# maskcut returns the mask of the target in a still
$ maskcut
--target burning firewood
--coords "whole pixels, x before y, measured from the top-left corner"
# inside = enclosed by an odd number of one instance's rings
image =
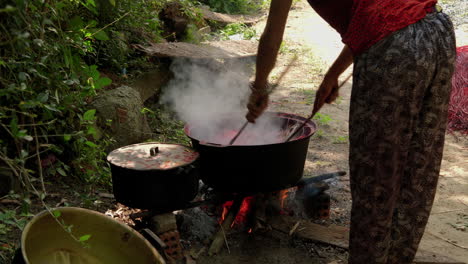
[[[213,241],[209,249],[208,254],[211,256],[218,253],[221,249],[222,245],[226,242],[225,239],[225,231],[229,229],[233,223],[237,214],[238,214],[240,208],[244,197],[240,197],[242,198],[236,198],[233,203],[224,219],[224,220],[221,224],[220,228],[214,237]]]

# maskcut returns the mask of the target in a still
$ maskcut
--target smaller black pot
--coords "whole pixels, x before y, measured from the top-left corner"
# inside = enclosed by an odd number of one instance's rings
[[[177,209],[194,199],[198,192],[199,174],[195,164],[198,158],[198,153],[191,149],[182,145],[153,143],[143,143],[128,146],[121,148],[115,150],[109,154],[108,159],[111,166],[114,196],[118,202],[131,207],[145,209],[153,209],[161,211],[168,211]]]

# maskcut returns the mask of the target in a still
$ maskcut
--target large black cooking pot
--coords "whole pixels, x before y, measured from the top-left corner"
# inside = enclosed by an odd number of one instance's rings
[[[291,141],[272,144],[250,145],[235,145],[229,146],[209,143],[202,140],[198,130],[203,129],[194,124],[186,124],[185,129],[186,135],[191,138],[194,149],[200,153],[199,163],[200,175],[204,183],[212,187],[218,191],[240,193],[249,193],[273,191],[284,189],[294,185],[302,176],[308,148],[309,140],[316,130],[316,126],[314,122],[308,121],[302,130]],[[295,125],[303,123],[306,119],[300,116],[284,113],[274,113],[270,112],[263,115],[278,119],[280,127],[284,130],[289,129]]]
[[[199,173],[195,164],[199,154],[189,147],[175,144],[164,144],[152,142],[131,145],[116,149],[109,154],[107,159],[111,166],[114,196],[118,202],[131,207],[145,209],[168,210],[174,210],[186,204],[194,198],[198,194]]]

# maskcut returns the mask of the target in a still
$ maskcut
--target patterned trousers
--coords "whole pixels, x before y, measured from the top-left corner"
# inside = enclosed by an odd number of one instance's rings
[[[354,62],[353,85],[351,99],[350,122],[350,171],[352,199],[349,264],[371,264],[375,263],[398,264],[412,263],[429,217],[436,190],[443,150],[448,106],[455,55],[455,39],[452,25],[448,16],[442,13],[431,13],[420,21],[394,33],[376,44],[363,54],[356,57]]]

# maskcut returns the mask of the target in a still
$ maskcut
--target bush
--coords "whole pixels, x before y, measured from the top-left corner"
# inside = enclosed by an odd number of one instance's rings
[[[109,39],[109,31],[100,25],[97,20],[97,7],[90,1],[85,2],[52,0],[48,2],[19,0],[1,8],[0,46],[0,160],[14,172],[18,179],[28,191],[35,186],[29,184],[31,175],[41,179],[48,174],[55,176],[65,176],[72,173],[82,176],[84,180],[109,184],[109,171],[103,159],[104,153],[102,144],[94,143],[98,136],[94,123],[94,111],[86,107],[99,90],[111,83],[110,79],[101,75],[97,65],[89,65],[90,58],[100,57],[100,45]]]
[[[258,10],[264,6],[266,0],[233,0],[229,1],[221,0],[201,0],[202,3],[210,6],[213,11],[230,14],[250,14]]]

